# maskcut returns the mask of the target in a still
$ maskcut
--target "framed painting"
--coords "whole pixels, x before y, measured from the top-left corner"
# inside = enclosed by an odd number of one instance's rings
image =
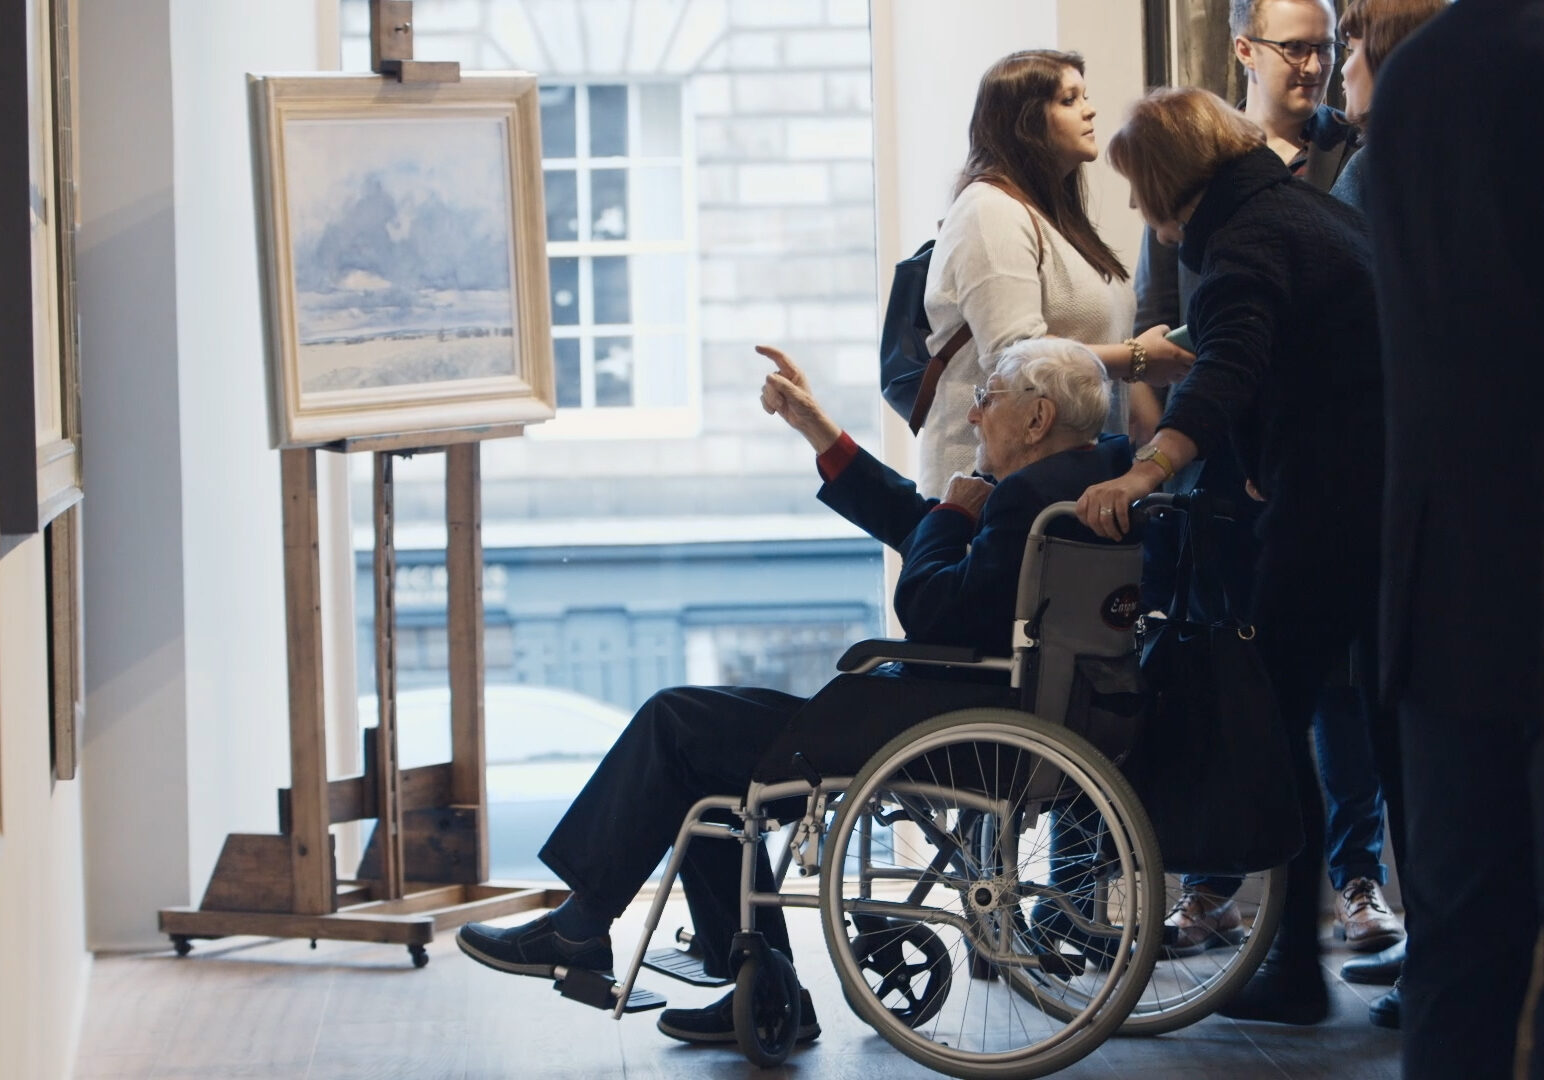
[[[266,321],[272,443],[277,447],[315,446],[379,436],[406,436],[538,422],[553,417],[555,404],[536,76],[468,73],[458,83],[414,84],[361,75],[249,76]]]
[[[0,533],[19,536],[38,532],[82,497],[77,322],[75,302],[74,243],[77,223],[73,166],[74,123],[71,99],[70,0],[31,0],[8,6],[0,24],[0,188],[11,193],[10,205],[27,209],[0,219],[0,319],[6,346],[0,350]]]

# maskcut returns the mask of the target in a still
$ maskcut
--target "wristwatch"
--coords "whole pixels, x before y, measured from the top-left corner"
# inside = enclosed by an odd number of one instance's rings
[[[1172,478],[1175,474],[1175,469],[1167,456],[1154,444],[1149,444],[1134,452],[1134,462],[1151,462],[1159,466],[1163,472],[1165,481]]]

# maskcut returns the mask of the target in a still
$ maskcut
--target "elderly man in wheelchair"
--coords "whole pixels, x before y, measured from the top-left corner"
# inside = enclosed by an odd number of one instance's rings
[[[679,871],[694,923],[693,947],[709,986],[736,981],[728,996],[703,1010],[666,1009],[659,1029],[686,1042],[737,1042],[753,1061],[771,1065],[820,1033],[812,1004],[794,975],[782,906],[818,906],[848,1003],[886,1038],[925,1065],[960,1075],[1038,1075],[1085,1055],[1124,1020],[1152,969],[1159,945],[1137,927],[1162,927],[1162,887],[1142,886],[1142,868],[1161,865],[1144,814],[1104,753],[1121,754],[1127,716],[1098,704],[1138,699],[1131,645],[1140,559],[1134,548],[1100,544],[1073,518],[1047,510],[1128,469],[1132,455],[1125,437],[1098,435],[1110,402],[1109,379],[1094,354],[1073,342],[1038,339],[1004,349],[968,417],[978,432],[977,477],[954,476],[942,500],[923,499],[912,484],[859,448],[821,409],[796,365],[776,349],[759,348],[775,365],[760,400],[809,441],[823,482],[818,498],[903,556],[893,604],[907,641],[859,643],[842,660],[843,674],[810,700],[755,687],[684,687],[661,690],[641,707],[542,848],[541,857],[573,890],[561,907],[519,927],[467,924],[456,939],[464,953],[498,971],[554,978],[564,994],[621,1014],[664,1003],[632,986],[665,899],[658,896],[634,964],[617,986],[609,928],[671,851],[663,893]],[[782,860],[821,870],[820,898],[780,893],[762,835],[776,819],[798,820]],[[1050,599],[1050,562],[1025,552],[1056,543],[1105,556],[1103,577],[1065,559],[1058,573],[1083,594],[1074,604]],[[1059,605],[1097,611],[1094,630],[1074,629],[1051,651]],[[1102,658],[1078,644],[1105,635]],[[1060,722],[1076,712],[1086,739]]]

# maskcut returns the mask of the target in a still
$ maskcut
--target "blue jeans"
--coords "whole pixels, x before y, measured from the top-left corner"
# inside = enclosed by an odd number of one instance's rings
[[[1321,778],[1326,799],[1325,849],[1331,886],[1338,891],[1356,878],[1368,878],[1385,885],[1388,873],[1382,862],[1384,801],[1370,738],[1367,709],[1360,690],[1351,686],[1328,686],[1320,692],[1313,730]]]

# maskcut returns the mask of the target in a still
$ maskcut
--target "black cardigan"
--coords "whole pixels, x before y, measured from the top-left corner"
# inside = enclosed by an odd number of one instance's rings
[[[1259,525],[1264,542],[1310,532],[1333,532],[1340,554],[1348,544],[1361,554],[1376,553],[1383,447],[1380,354],[1369,245],[1363,215],[1293,176],[1273,151],[1261,147],[1219,169],[1185,228],[1180,259],[1202,277],[1189,306],[1189,325],[1198,356],[1189,376],[1172,394],[1160,427],[1171,427],[1195,440],[1203,457],[1220,451],[1230,438],[1247,475],[1269,499]]]

